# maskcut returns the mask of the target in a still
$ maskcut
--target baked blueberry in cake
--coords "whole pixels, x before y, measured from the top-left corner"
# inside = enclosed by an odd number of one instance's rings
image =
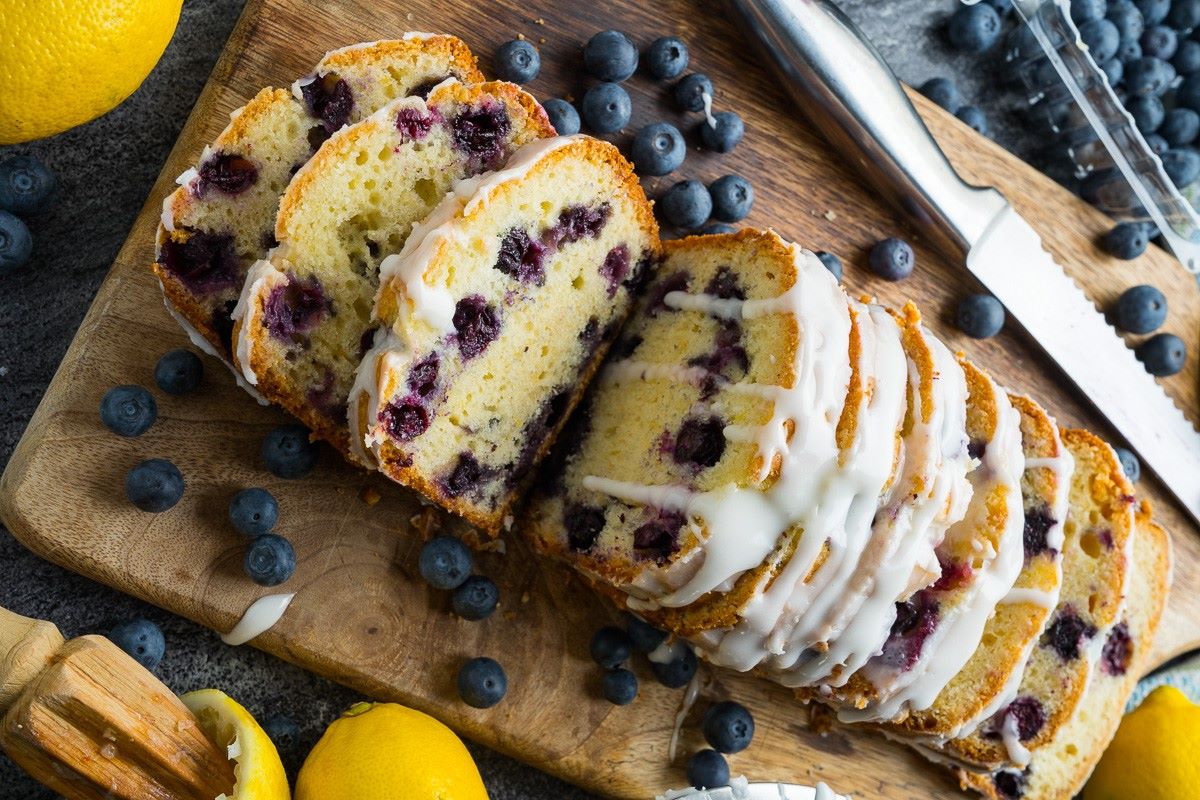
[[[1062,584],[1058,600],[1028,660],[1014,699],[971,733],[942,743],[945,755],[967,763],[988,767],[1019,761],[1049,741],[1078,706],[1108,631],[1117,623],[1128,572],[1128,549],[1134,522],[1134,501],[1131,487],[1112,448],[1089,432],[1072,429],[1062,431],[1062,439],[1074,462],[1062,547]],[[1031,549],[1043,546],[1036,528],[1028,532]]]
[[[1021,480],[1023,565],[1011,590],[996,605],[974,653],[925,710],[910,708],[907,717],[884,726],[891,731],[928,737],[928,747],[971,732],[1000,709],[1014,700],[1026,663],[1057,602],[1061,583],[1061,552],[1070,478],[1074,465],[1049,414],[1028,397],[1009,394],[1009,400],[1020,416],[1020,432],[1025,461]],[[1026,730],[1036,721],[1036,709],[1027,714]]]
[[[629,164],[611,144],[582,136],[548,138],[524,146],[498,171],[463,182],[414,230],[403,250],[383,261],[375,313],[386,334],[363,362],[350,416],[355,445],[364,442],[384,473],[492,534],[497,533],[529,474],[547,450],[572,410],[628,312],[633,290],[653,268],[659,253],[658,231],[649,204]]]
[[[1168,534],[1150,519],[1148,508],[1143,507],[1129,541],[1132,545],[1128,582],[1115,623],[1098,640],[1101,657],[1080,699],[1050,737],[1030,754],[1023,766],[1007,766],[983,772],[958,770],[963,788],[973,788],[991,800],[1057,800],[1074,796],[1082,789],[1105,748],[1114,736],[1128,699],[1141,675],[1145,672],[1170,583],[1171,551]]]
[[[311,75],[296,82],[292,89],[266,88],[231,115],[230,123],[204,151],[197,164],[179,177],[179,188],[164,200],[155,265],[169,308],[198,345],[228,362],[232,347],[232,313],[250,267],[276,244],[275,220],[280,198],[295,173],[332,133],[344,125],[361,120],[394,98],[425,92],[448,76],[471,82],[483,80],[465,43],[452,36],[407,33],[403,38],[356,45],[327,53]]]
[[[364,460],[361,447],[351,450],[346,416],[348,399],[358,365],[379,327],[372,315],[380,265],[401,250],[412,228],[438,204],[456,181],[499,167],[519,146],[554,133],[537,101],[512,84],[500,82],[469,85],[450,80],[429,91],[426,97],[409,96],[394,100],[363,121],[337,131],[297,173],[282,198],[274,232],[279,244],[250,270],[234,316],[237,320],[235,358],[246,380],[268,398],[295,414],[318,435],[349,455]],[[486,320],[476,322],[476,333],[483,336]]]

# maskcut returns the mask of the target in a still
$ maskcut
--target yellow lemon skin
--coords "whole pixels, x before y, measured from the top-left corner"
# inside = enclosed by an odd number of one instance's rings
[[[141,85],[164,51],[178,23],[182,0],[1,0],[0,5],[0,39],[0,145],[23,142],[55,134],[98,117],[120,104]]]
[[[331,724],[309,754],[297,778],[294,800],[487,800],[487,794],[476,766],[461,740],[446,726],[425,714],[397,704],[383,703],[359,703]]]
[[[1102,757],[1083,793],[1083,800],[1193,800],[1200,795],[1200,709],[1179,690],[1169,685],[1154,690],[1137,709],[1124,717],[1113,741]]]
[[[214,689],[205,689],[182,695],[180,699],[195,716],[208,737],[220,747],[227,749],[234,764],[236,782],[232,792],[227,795],[228,800],[290,800],[289,786],[286,774],[273,742],[244,707],[224,693]]]

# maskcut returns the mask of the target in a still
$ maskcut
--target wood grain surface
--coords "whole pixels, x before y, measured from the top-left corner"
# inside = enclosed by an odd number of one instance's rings
[[[299,594],[282,621],[253,645],[376,697],[398,700],[434,714],[465,735],[605,795],[640,799],[685,782],[681,758],[669,765],[667,743],[682,694],[657,686],[641,663],[641,697],[620,709],[598,698],[599,672],[586,655],[590,633],[615,614],[565,573],[533,560],[517,535],[507,537],[508,554],[482,553],[478,566],[502,587],[502,610],[484,623],[462,623],[449,614],[447,597],[422,585],[414,569],[422,532],[448,523],[383,478],[353,471],[329,451],[309,478],[291,483],[270,477],[257,456],[262,437],[285,417],[250,400],[216,362],[206,361],[206,381],[196,396],[177,398],[157,394],[160,419],[139,439],[121,439],[105,430],[96,415],[100,397],[115,383],[151,385],[155,359],[187,340],[165,312],[149,269],[161,199],[238,106],[265,84],[283,86],[304,73],[330,48],[414,29],[455,33],[472,45],[486,70],[496,45],[520,33],[539,46],[543,72],[530,88],[540,97],[582,95],[581,43],[599,29],[622,27],[643,47],[660,34],[678,33],[691,47],[691,69],[713,77],[717,109],[735,109],[747,120],[746,140],[727,157],[691,150],[681,171],[646,184],[652,194],[677,179],[738,172],[753,180],[758,200],[746,224],[769,226],[812,249],[831,250],[847,261],[846,288],[894,303],[916,299],[933,328],[1012,388],[1037,396],[1063,424],[1084,425],[1112,436],[1015,325],[986,343],[958,336],[949,320],[958,297],[977,288],[965,271],[916,241],[917,275],[900,285],[873,280],[865,270],[866,250],[882,236],[914,234],[801,119],[714,0],[592,3],[537,0],[419,4],[402,0],[251,0],[116,262],[0,482],[0,512],[12,532],[39,555],[221,631],[228,630],[253,599],[267,593],[242,576],[243,542],[226,521],[227,502],[240,487],[265,485],[282,501],[280,529],[297,547],[299,570],[285,588]],[[1200,293],[1179,265],[1157,248],[1133,263],[1114,261],[1093,245],[1110,223],[1075,197],[919,97],[919,108],[961,172],[977,182],[997,185],[1038,228],[1049,248],[1102,307],[1133,283],[1153,282],[1171,297],[1168,329],[1184,337],[1194,356],[1183,373],[1163,382],[1193,420],[1197,417],[1197,355]],[[823,781],[860,798],[919,800],[960,796],[949,777],[897,746],[859,731],[815,732],[806,709],[766,682],[719,672],[707,694],[735,697],[753,709],[759,728],[752,748],[731,758],[733,772],[759,780]],[[1160,632],[1156,663],[1200,641],[1200,537],[1150,477],[1139,488],[1156,502],[1160,521],[1175,533],[1175,588]],[[169,457],[181,468],[189,487],[180,505],[159,516],[136,511],[123,499],[122,477],[135,462],[148,457]],[[510,676],[510,695],[492,711],[476,711],[456,700],[453,681],[459,663],[478,654],[498,658]],[[614,140],[623,144],[636,126],[665,118],[691,130],[700,119],[671,111],[667,88],[638,75],[628,84],[634,99],[633,124]],[[704,702],[687,716],[681,749],[684,755],[702,744],[697,725]],[[382,498],[373,506],[360,499],[371,488]]]

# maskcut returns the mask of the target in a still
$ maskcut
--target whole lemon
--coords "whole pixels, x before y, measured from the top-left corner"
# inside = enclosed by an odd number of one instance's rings
[[[3,0],[0,4],[0,29],[4,43],[0,50],[0,144],[13,144],[55,134],[93,119],[116,107],[139,87],[163,53],[175,29],[183,0]]]
[[[487,794],[476,766],[461,740],[446,726],[429,716],[397,704],[381,703],[358,703],[331,724],[311,751],[298,775],[294,800],[487,800]]]
[[[1200,783],[1200,707],[1190,702],[1184,694],[1172,686],[1161,686],[1153,691],[1136,710],[1125,716],[1111,744],[1102,757],[1083,793],[1084,800],[1194,800]]]

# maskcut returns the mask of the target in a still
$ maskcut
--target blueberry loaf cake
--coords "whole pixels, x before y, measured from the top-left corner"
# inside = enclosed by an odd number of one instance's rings
[[[249,268],[276,244],[275,223],[279,200],[297,169],[306,163],[321,143],[342,126],[361,120],[395,97],[427,93],[432,86],[450,76],[469,83],[483,80],[465,43],[453,36],[407,34],[401,39],[355,45],[327,53],[311,75],[296,82],[292,89],[266,88],[231,115],[230,124],[202,154],[196,166],[180,175],[178,189],[164,200],[155,266],[169,308],[198,345],[228,362],[232,347],[232,314]]]
[[[268,258],[252,266],[237,307],[234,357],[246,380],[264,395],[300,418],[314,432],[353,458],[346,417],[348,399],[357,366],[373,342],[376,325],[371,314],[381,262],[400,251],[413,227],[437,205],[456,181],[499,166],[521,145],[554,134],[544,112],[532,97],[510,83],[464,84],[449,80],[432,90],[426,99],[414,96],[396,99],[365,120],[338,131],[296,175],[281,200],[274,233],[279,243]]]
[[[897,312],[847,298],[814,258],[770,233],[747,231],[664,243],[664,261],[546,466],[520,525],[537,550],[570,565],[618,604],[689,642],[700,656],[719,666],[752,671],[792,688],[800,699],[828,704],[844,722],[863,721],[959,772],[964,783],[994,798],[1067,798],[1078,788],[1112,731],[1120,705],[1159,618],[1166,589],[1164,542],[1145,511],[1137,530],[1147,558],[1134,568],[1134,499],[1112,448],[1087,432],[1058,429],[1048,414],[1029,398],[1003,392],[983,370],[949,351],[926,329],[912,306]]]
[[[633,288],[650,272],[658,256],[659,240],[652,210],[628,162],[608,143],[582,136],[549,138],[526,145],[500,170],[456,185],[453,192],[414,230],[400,253],[383,259],[375,313],[386,333],[363,361],[350,415],[355,446],[362,442],[384,473],[491,533],[498,532],[527,475],[548,449],[626,316]]]

